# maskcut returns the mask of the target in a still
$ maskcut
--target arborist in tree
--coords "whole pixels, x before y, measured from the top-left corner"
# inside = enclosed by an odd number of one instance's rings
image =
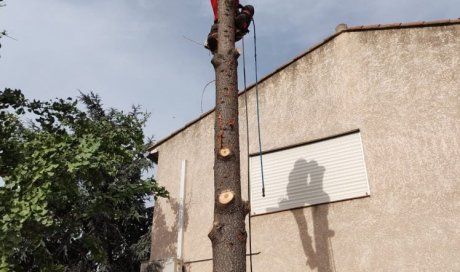
[[[236,13],[235,16],[235,24],[236,30],[235,37],[235,41],[239,41],[245,34],[249,32],[248,28],[253,17],[254,13],[254,8],[252,5],[248,5],[242,6],[239,2],[239,0],[234,0]],[[213,53],[217,50],[218,30],[218,0],[211,0],[211,3],[214,15],[214,24],[212,25],[210,33],[208,35],[205,47]]]

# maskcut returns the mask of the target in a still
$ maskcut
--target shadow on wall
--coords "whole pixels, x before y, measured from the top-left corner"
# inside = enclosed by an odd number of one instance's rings
[[[151,260],[156,260],[172,258],[177,256],[177,241],[179,218],[179,203],[174,198],[170,198],[170,199],[163,203],[163,205],[156,205],[154,208],[154,220],[152,228]],[[174,222],[171,224],[167,224],[164,208],[165,205],[169,205],[174,215]],[[184,209],[184,232],[188,226],[189,218],[188,213],[188,209],[186,206]]]
[[[335,270],[332,248],[330,238],[334,236],[334,232],[329,229],[328,214],[329,204],[312,206],[310,209],[299,209],[291,210],[297,224],[301,241],[306,259],[306,264],[312,269],[316,268],[318,272],[330,272]],[[304,198],[299,197],[299,192],[306,192],[309,194],[314,194],[314,198],[328,203],[330,199],[323,188],[323,178],[326,169],[313,160],[308,162],[304,159],[298,159],[295,164],[289,175],[289,181],[287,187],[287,199],[281,201],[279,204],[280,209],[287,208],[295,201],[297,206],[301,206],[309,204]],[[305,214],[307,210],[312,210],[313,228],[313,233],[314,243],[309,232]]]

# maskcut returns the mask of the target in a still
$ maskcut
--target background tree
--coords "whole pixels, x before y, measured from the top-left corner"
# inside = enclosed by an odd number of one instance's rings
[[[7,89],[0,93],[0,172],[6,184],[0,191],[0,271],[139,271],[140,261],[148,257],[151,217],[151,211],[145,207],[145,201],[149,194],[167,197],[167,191],[158,185],[153,178],[143,178],[143,172],[153,166],[143,155],[145,148],[143,128],[148,116],[136,107],[127,113],[114,109],[104,109],[98,96],[92,93],[82,95],[77,99],[58,99],[47,102],[26,99],[20,90]]]

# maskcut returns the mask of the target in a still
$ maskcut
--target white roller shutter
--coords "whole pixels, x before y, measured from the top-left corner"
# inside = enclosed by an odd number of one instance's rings
[[[265,187],[266,196],[262,198],[262,186],[259,156],[251,156],[250,161],[251,205],[251,214],[254,215],[301,207],[370,195],[360,133],[351,134],[313,143],[273,152],[263,155]]]

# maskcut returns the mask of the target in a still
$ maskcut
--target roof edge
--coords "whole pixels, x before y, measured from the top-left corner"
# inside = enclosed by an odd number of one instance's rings
[[[429,27],[460,24],[460,18],[456,19],[437,20],[429,21],[420,21],[403,23],[383,24],[352,26],[337,32],[327,37],[320,42],[312,46],[294,58],[260,79],[257,84],[259,84],[265,81],[274,75],[301,58],[311,53],[337,37],[343,33],[348,32],[353,32],[370,31],[394,29],[413,28]],[[214,112],[215,108],[213,108],[194,119],[164,138],[150,146],[148,150],[156,148],[181,132]],[[238,97],[256,86],[254,82],[244,90],[238,93]]]

